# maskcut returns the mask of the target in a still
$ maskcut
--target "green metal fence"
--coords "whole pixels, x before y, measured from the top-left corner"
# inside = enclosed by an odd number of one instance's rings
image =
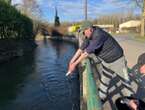
[[[96,82],[94,79],[92,70],[91,65],[89,59],[85,59],[83,62],[83,65],[85,68],[82,74],[83,88],[83,93],[84,91],[83,96],[84,98],[82,99],[86,101],[83,102],[86,102],[87,109],[85,110],[102,110],[102,107],[100,99],[98,95],[98,93],[97,86],[95,82]]]

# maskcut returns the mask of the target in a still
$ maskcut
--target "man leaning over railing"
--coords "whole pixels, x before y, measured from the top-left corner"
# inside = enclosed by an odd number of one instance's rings
[[[123,50],[116,40],[109,34],[100,28],[98,27],[93,27],[93,25],[91,22],[87,21],[83,22],[80,28],[83,33],[85,37],[85,38],[82,44],[77,51],[71,60],[69,64],[68,73],[67,75],[72,74],[78,64],[84,59],[88,57],[89,57],[90,54],[95,54],[96,58],[99,58],[103,67],[103,71],[101,75],[101,82],[99,86],[99,95],[102,100],[106,100],[108,91],[109,84],[112,78],[113,74],[116,74],[121,77],[120,78],[123,84],[130,88],[130,80],[128,74],[126,62],[124,55]],[[127,96],[129,96],[133,93],[132,92],[127,90],[128,91],[125,91]]]

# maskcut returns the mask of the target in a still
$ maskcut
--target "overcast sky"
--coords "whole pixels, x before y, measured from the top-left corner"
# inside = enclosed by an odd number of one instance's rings
[[[35,0],[37,1],[41,11],[42,18],[50,22],[53,22],[54,20],[55,10],[55,6],[56,6],[58,10],[58,14],[60,18],[60,21],[80,21],[84,19],[84,8],[83,10],[84,4],[84,0]],[[131,2],[134,0],[88,0],[88,18],[90,19],[94,19],[100,16],[108,14],[116,13],[120,13],[120,12],[124,13],[130,11],[128,10],[133,10],[134,14],[138,14],[140,13],[140,9],[135,7],[135,3]],[[13,4],[18,3],[22,4],[22,0],[12,0]]]

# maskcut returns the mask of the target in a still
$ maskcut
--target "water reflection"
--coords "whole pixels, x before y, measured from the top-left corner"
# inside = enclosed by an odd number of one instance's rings
[[[34,58],[33,52],[32,54],[27,55],[27,57],[23,57],[19,58],[14,61],[14,60],[1,65],[0,68],[0,106],[6,104],[10,101],[16,98],[17,97],[17,93],[21,91],[21,88],[25,86],[25,82],[24,82],[26,77],[35,71],[35,67]]]

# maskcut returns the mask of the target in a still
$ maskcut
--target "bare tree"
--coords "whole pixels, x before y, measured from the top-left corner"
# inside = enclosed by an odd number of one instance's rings
[[[145,0],[133,0],[135,1],[137,6],[141,8],[143,7],[143,1]]]
[[[142,12],[141,23],[141,36],[145,36],[145,0],[133,0],[136,2],[137,6],[141,8]]]
[[[22,0],[23,2],[24,3],[20,5],[19,8],[22,13],[26,15],[35,20],[39,19],[40,17],[41,19],[42,13],[42,12],[37,2],[37,0]]]
[[[94,23],[99,24],[114,24],[115,28],[118,28],[119,27],[119,23],[120,24],[127,21],[134,19],[134,20],[137,19],[141,19],[139,17],[133,14],[132,10],[129,11],[124,13],[123,12],[111,14],[103,16],[101,16],[95,20],[94,19]]]
[[[37,33],[39,30],[41,26],[41,23],[43,25],[41,21],[42,13],[42,12],[37,1],[38,0],[21,0],[23,1],[21,5],[19,5],[20,7],[19,8],[21,12],[32,19],[33,23],[33,30],[34,34],[38,34]]]
[[[145,36],[145,0],[143,0],[143,4],[142,13],[142,19],[141,22],[142,20],[141,27],[141,36]]]

